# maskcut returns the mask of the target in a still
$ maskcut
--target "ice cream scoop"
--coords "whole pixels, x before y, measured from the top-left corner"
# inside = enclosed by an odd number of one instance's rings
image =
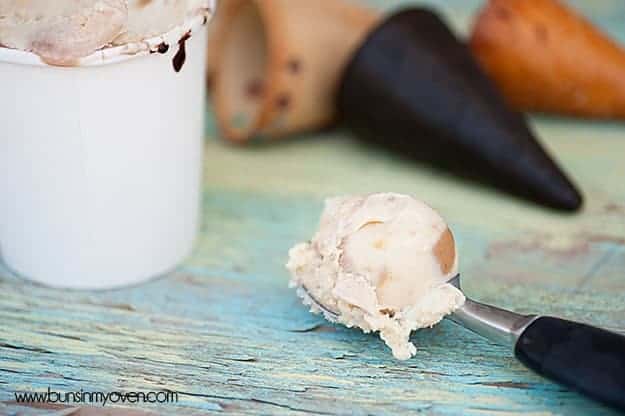
[[[125,0],[128,4],[128,17],[126,25],[122,33],[115,38],[112,42],[115,46],[132,42],[137,42],[166,32],[170,30],[175,26],[180,24],[193,15],[201,13],[208,9],[213,12],[212,8],[214,3],[203,0]]]
[[[407,196],[394,194],[378,194],[361,197],[348,197],[329,200],[321,220],[320,230],[309,243],[300,244],[291,250],[288,267],[294,276],[291,282],[312,312],[323,314],[329,321],[362,328],[366,332],[378,330],[397,358],[404,359],[414,354],[414,347],[407,339],[412,330],[434,325],[445,317],[490,340],[513,348],[516,357],[529,368],[546,377],[614,407],[625,410],[625,337],[596,327],[552,317],[533,315],[522,315],[471,300],[462,293],[453,236],[438,214],[426,205]],[[387,276],[389,270],[393,271],[395,291],[386,291],[379,277]],[[372,251],[380,247],[393,251],[382,256]]]
[[[457,274],[457,259],[453,237],[445,222],[437,212],[422,202],[405,195],[383,193],[364,196],[351,196],[327,200],[319,231],[311,242],[297,245],[290,252],[290,260],[287,266],[293,274],[292,286],[306,287],[308,293],[330,310],[336,311],[337,321],[349,326],[357,326],[366,332],[378,331],[397,359],[407,359],[416,353],[416,348],[408,339],[413,330],[432,326],[465,302],[462,293],[446,282]]]
[[[35,52],[47,62],[58,65],[71,65],[73,61],[105,46],[122,31],[127,21],[128,13],[128,6],[125,0],[61,0],[55,1],[33,0],[0,2],[0,43],[7,47]]]

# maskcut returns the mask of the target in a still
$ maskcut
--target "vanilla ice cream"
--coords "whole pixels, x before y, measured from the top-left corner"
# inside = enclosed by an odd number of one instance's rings
[[[435,325],[444,317],[463,305],[465,297],[459,290],[446,282],[457,274],[458,263],[454,240],[449,228],[437,212],[422,202],[405,195],[385,193],[366,196],[339,197],[327,200],[318,231],[310,242],[298,244],[290,250],[287,267],[293,275],[291,286],[300,288],[299,294],[315,313],[323,312],[309,297],[338,315],[337,321],[349,327],[356,326],[366,332],[378,331],[397,359],[409,359],[417,350],[409,339],[411,331]]]
[[[209,0],[1,0],[0,5],[0,45],[10,48],[19,49],[36,53],[46,62],[57,65],[71,65],[77,60],[105,47],[141,41],[148,38],[162,34],[183,23],[185,19],[199,13],[208,13]]]

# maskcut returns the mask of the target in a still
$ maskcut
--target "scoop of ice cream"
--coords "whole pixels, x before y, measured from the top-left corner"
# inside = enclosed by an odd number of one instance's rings
[[[35,52],[50,64],[68,65],[78,58],[85,56],[106,45],[123,30],[127,23],[128,14],[126,0],[13,0],[0,2],[0,43],[5,46]]]
[[[462,292],[446,282],[457,274],[457,257],[454,239],[450,230],[438,213],[425,204],[409,196],[387,193],[336,198],[328,200],[320,222],[319,230],[310,242],[300,244],[291,249],[288,267],[292,274],[291,286],[305,288],[318,302],[339,315],[338,321],[350,327],[357,326],[367,332],[377,330],[398,359],[406,359],[415,354],[416,348],[409,340],[410,332],[420,328],[431,327],[463,304],[465,299]],[[313,312],[322,312],[309,301]],[[300,290],[300,295],[307,301],[307,294]]]
[[[168,31],[180,24],[186,19],[197,13],[202,12],[207,8],[209,4],[207,0],[125,0],[128,4],[128,23],[123,32],[113,40],[112,44],[119,45],[134,42],[159,35]]]
[[[206,10],[209,0],[1,0],[0,5],[0,44],[6,47],[33,52],[41,56],[44,61],[57,65],[71,65],[78,59],[89,55],[95,51],[109,45],[118,45],[141,40],[165,33],[176,26],[183,23],[186,17]]]

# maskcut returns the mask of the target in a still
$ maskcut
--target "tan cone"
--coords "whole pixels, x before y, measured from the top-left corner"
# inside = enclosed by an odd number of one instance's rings
[[[295,133],[317,129],[328,125],[336,118],[335,95],[342,72],[352,53],[377,21],[378,16],[375,12],[341,0],[224,0],[217,14],[216,28],[211,46],[214,51],[212,69],[213,96],[218,124],[223,135],[231,141],[244,142],[256,137],[276,138]]]
[[[592,24],[557,0],[490,0],[477,19],[470,43],[473,52],[484,68],[500,87],[511,104],[522,110],[552,113],[592,118],[625,118],[625,51],[596,28]]]
[[[224,19],[220,18],[222,11],[225,8],[222,6],[223,0],[216,9],[215,14],[211,22],[208,26],[208,37],[209,41],[207,54],[206,77],[209,90],[213,88],[214,74],[216,65],[218,45],[218,40],[219,36],[222,31],[222,23]]]

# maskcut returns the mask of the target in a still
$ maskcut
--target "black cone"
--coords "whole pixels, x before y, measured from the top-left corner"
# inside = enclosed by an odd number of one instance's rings
[[[575,187],[537,141],[523,116],[509,108],[493,84],[479,67],[466,46],[457,39],[437,15],[427,10],[411,9],[393,15],[372,32],[349,64],[340,87],[338,104],[344,120],[365,138],[464,175],[479,178],[515,194],[558,209],[576,211],[582,204],[582,197]]]

